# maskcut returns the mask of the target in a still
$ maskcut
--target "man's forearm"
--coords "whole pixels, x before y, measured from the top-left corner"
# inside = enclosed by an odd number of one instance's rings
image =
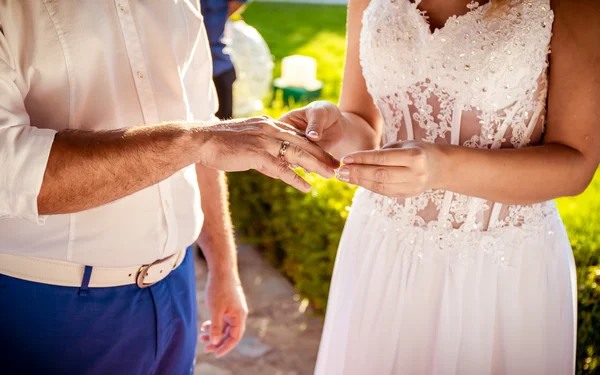
[[[255,169],[271,177],[279,179],[303,191],[310,191],[310,186],[276,156],[282,141],[297,142],[301,139],[268,117],[255,117],[220,122],[210,126],[194,123],[177,123],[138,127],[120,130],[88,132],[82,131],[64,131],[56,134],[50,151],[37,201],[38,213],[42,215],[72,213],[102,205],[136,192],[163,180],[179,170],[191,164],[201,164],[217,170],[230,171],[243,171]],[[289,149],[286,156],[287,162],[316,172],[324,176],[330,176],[339,163],[319,147],[309,142],[300,142]]]
[[[65,131],[57,133],[51,149],[38,200],[38,210],[41,215],[71,213],[93,208],[129,195],[161,181],[183,168],[196,162],[195,152],[198,148],[196,133],[191,131],[187,126],[179,124],[162,124],[154,126],[137,127],[119,130],[90,132],[80,131]]]
[[[198,243],[202,250],[207,261],[210,271],[217,274],[224,274],[237,276],[237,260],[235,244],[229,208],[227,184],[225,174],[197,163],[196,168],[198,182],[201,192],[201,203],[205,218],[201,234],[198,240]]]

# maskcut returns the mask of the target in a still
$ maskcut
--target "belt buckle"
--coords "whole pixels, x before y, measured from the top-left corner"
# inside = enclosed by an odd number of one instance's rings
[[[162,259],[157,260],[150,264],[141,266],[137,274],[136,279],[136,283],[139,288],[146,288],[151,286],[162,280],[162,278],[154,282],[150,283],[144,283],[144,280],[148,274],[149,269],[154,266],[160,264],[164,263],[168,261],[178,254],[174,254],[170,256]]]

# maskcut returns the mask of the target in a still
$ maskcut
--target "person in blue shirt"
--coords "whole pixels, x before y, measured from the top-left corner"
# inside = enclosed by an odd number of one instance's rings
[[[213,79],[217,92],[219,103],[219,108],[215,116],[221,119],[229,119],[232,117],[233,104],[233,94],[232,89],[236,76],[235,70],[230,57],[226,51],[226,41],[224,37],[225,25],[230,16],[243,10],[246,0],[201,0],[201,11],[204,18],[212,56],[213,64]]]

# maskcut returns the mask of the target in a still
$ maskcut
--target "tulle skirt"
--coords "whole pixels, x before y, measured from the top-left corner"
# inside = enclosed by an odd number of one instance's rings
[[[556,374],[570,374],[574,373],[576,324],[576,283],[574,259],[565,229],[557,213],[549,216],[537,225],[494,229],[489,232],[468,233],[453,229],[443,235],[428,228],[416,227],[397,228],[394,221],[376,210],[365,192],[358,192],[340,243],[332,281],[324,330],[315,373],[319,375],[456,374],[464,375],[503,374],[515,375]]]

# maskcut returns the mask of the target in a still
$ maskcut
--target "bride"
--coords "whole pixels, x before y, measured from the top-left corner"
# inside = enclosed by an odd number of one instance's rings
[[[295,126],[345,164],[338,172],[338,179],[360,186],[342,237],[334,271],[325,326],[315,373],[320,375],[453,374],[566,374],[574,372],[576,324],[576,286],[574,262],[567,234],[551,198],[581,193],[592,179],[600,158],[600,44],[600,8],[594,0],[509,0],[477,3],[466,0],[350,0],[348,16],[348,45],[340,107],[321,101],[285,115],[282,120]]]

